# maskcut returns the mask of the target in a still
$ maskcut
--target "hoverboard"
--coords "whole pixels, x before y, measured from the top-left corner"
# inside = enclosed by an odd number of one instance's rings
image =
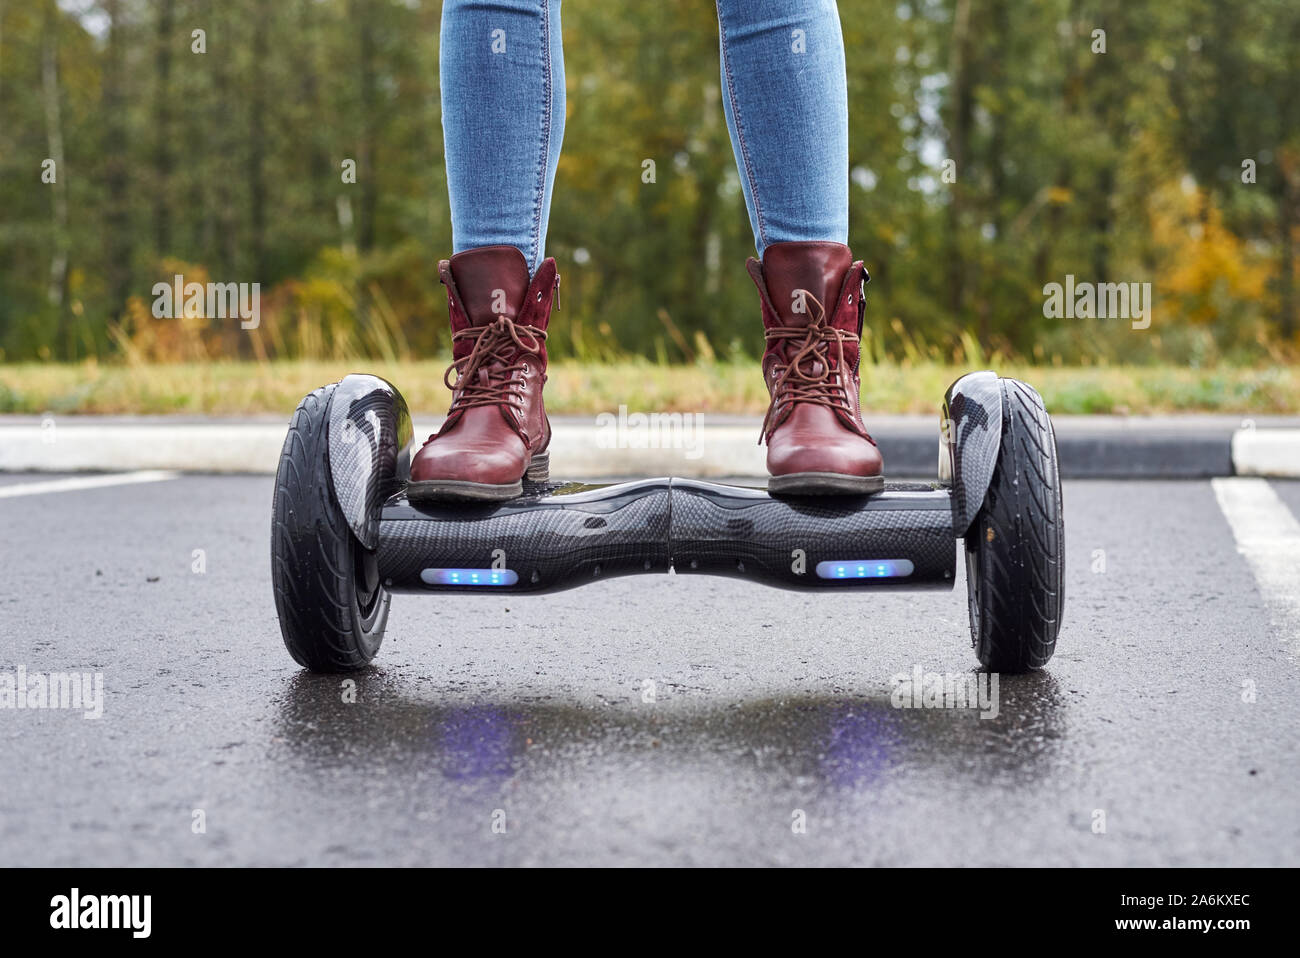
[[[944,396],[937,482],[887,482],[882,492],[864,496],[774,496],[761,489],[680,478],[653,478],[607,485],[526,481],[522,496],[500,503],[412,503],[404,494],[415,439],[406,403],[392,384],[372,375],[350,375],[307,396],[295,411],[279,462],[273,506],[272,578],[283,639],[294,660],[315,672],[343,672],[367,666],[379,650],[393,593],[547,593],[632,574],[696,574],[737,577],[780,588],[824,592],[953,588],[959,540],[963,543],[972,642],[979,662],[990,670],[1016,672],[1042,667],[1053,654],[1063,603],[1063,516],[1055,437],[1041,398],[1030,386],[986,371],[962,376]]]

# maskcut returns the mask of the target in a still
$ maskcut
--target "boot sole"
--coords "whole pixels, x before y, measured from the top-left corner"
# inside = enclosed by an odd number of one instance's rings
[[[864,477],[825,472],[806,472],[770,477],[767,486],[769,493],[776,495],[804,496],[833,495],[867,495],[883,491],[885,483],[884,476]]]
[[[407,481],[406,490],[407,499],[414,502],[483,502],[504,501],[521,496],[523,489],[522,479],[508,484],[488,484],[464,480],[436,479],[432,480]],[[546,482],[549,478],[549,453],[544,453],[530,458],[524,477],[535,482]]]

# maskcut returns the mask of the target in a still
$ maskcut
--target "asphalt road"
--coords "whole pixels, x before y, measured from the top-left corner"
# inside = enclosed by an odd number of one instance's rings
[[[3,497],[4,490],[52,476],[0,475],[0,672],[102,672],[103,718],[71,710],[0,709],[0,865],[490,864],[1295,865],[1300,862],[1300,678],[1295,610],[1278,591],[1292,572],[1248,563],[1209,482],[1067,482],[1067,613],[1056,656],[1044,673],[1000,680],[998,717],[982,720],[974,710],[894,709],[891,678],[899,673],[972,671],[964,592],[863,597],[792,594],[727,579],[634,577],[546,597],[396,597],[383,650],[348,702],[341,680],[302,673],[282,648],[269,582],[270,477],[183,477],[157,482]],[[1300,482],[1267,484],[1300,517]]]

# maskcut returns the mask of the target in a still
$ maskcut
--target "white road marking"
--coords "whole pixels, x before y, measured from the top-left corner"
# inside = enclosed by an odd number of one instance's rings
[[[1293,638],[1300,635],[1300,524],[1264,478],[1214,478],[1211,483],[1220,507],[1231,527],[1240,553],[1247,560],[1264,598],[1277,617],[1278,623]]]
[[[178,478],[179,472],[163,470],[145,470],[141,471],[30,482],[0,486],[0,499],[42,494],[67,492],[132,484],[163,481]]]

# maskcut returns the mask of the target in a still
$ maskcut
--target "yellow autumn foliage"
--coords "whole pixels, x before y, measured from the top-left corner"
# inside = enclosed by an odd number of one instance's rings
[[[1223,331],[1254,338],[1255,330],[1242,329],[1273,310],[1271,286],[1276,270],[1275,261],[1252,250],[1249,244],[1225,227],[1222,214],[1206,190],[1189,183],[1166,183],[1152,196],[1149,209],[1153,243],[1161,260],[1155,294],[1166,314],[1173,313],[1179,321],[1200,325],[1218,324],[1229,327]]]

